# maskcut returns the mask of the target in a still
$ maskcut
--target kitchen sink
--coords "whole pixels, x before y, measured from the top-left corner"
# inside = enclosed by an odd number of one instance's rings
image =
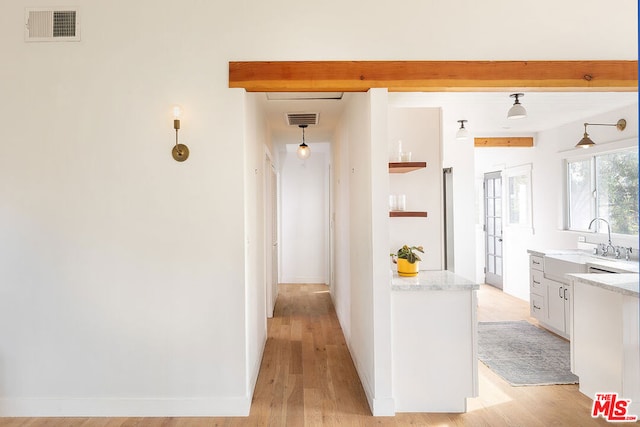
[[[589,273],[590,266],[603,272],[622,273],[639,273],[638,262],[614,259],[594,256],[582,253],[566,253],[562,254],[552,254],[544,256],[544,268],[545,276],[564,283],[569,283],[565,275],[575,273]]]

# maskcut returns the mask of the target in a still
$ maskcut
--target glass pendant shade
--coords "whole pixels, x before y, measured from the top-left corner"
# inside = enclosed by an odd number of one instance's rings
[[[302,129],[302,142],[299,146],[297,150],[297,157],[302,160],[304,160],[310,157],[311,152],[309,147],[305,142],[305,128],[309,125],[303,124],[301,124],[297,126]]]
[[[469,130],[464,127],[464,123],[468,120],[459,120],[457,121],[461,124],[459,129],[456,134],[456,140],[466,140],[469,136],[469,132],[467,131]]]
[[[509,110],[507,116],[508,119],[518,119],[527,117],[527,113],[525,108],[521,105],[519,101],[519,97],[525,96],[523,93],[518,93],[510,95],[510,96],[515,98],[515,101],[513,105]]]
[[[297,157],[301,159],[302,160],[309,158],[310,154],[310,150],[309,146],[305,143],[304,142],[299,145],[299,146],[297,150]]]

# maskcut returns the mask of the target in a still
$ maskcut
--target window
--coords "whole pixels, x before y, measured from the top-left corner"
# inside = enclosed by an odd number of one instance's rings
[[[507,199],[506,203],[507,212],[506,221],[507,225],[511,226],[532,227],[531,181],[531,164],[508,169],[504,172],[507,184]]]
[[[609,222],[612,233],[631,235],[638,235],[638,154],[637,147],[618,151],[600,154],[585,158],[567,161],[567,174],[568,228],[572,230],[586,231],[593,217],[602,217]],[[598,221],[595,225],[597,232],[602,227]]]

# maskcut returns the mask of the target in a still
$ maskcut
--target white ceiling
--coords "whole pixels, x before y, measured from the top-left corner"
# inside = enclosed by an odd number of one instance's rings
[[[638,92],[531,92],[520,98],[521,103],[527,110],[529,117],[517,120],[507,120],[506,114],[513,102],[509,92],[457,93],[426,92],[422,93],[389,93],[389,105],[397,107],[442,107],[444,134],[453,134],[459,126],[458,119],[469,120],[465,125],[473,136],[511,136],[528,135],[556,127],[637,103],[638,99]],[[265,100],[267,119],[273,133],[273,139],[276,144],[290,144],[299,143],[301,139],[301,129],[287,125],[285,118],[286,112],[319,112],[319,125],[311,125],[305,130],[306,143],[323,142],[330,142],[348,94],[341,100],[305,99],[303,98],[316,98],[318,94],[295,94],[296,99],[288,99],[285,93],[277,97],[285,99]],[[576,130],[578,137],[583,130],[581,126]]]

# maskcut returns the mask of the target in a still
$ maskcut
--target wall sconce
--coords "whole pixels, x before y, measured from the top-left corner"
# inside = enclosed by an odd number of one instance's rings
[[[525,108],[521,105],[519,101],[519,97],[523,97],[525,93],[515,93],[510,95],[510,97],[514,97],[515,101],[512,107],[509,109],[507,117],[509,119],[518,119],[527,117],[527,113]]]
[[[580,147],[586,149],[596,144],[589,138],[587,131],[587,126],[615,126],[619,131],[623,131],[626,127],[626,119],[620,119],[614,124],[608,124],[588,123],[584,123],[585,130],[583,138],[576,144],[576,148]]]
[[[178,135],[180,127],[180,118],[182,114],[181,106],[173,106],[174,127],[176,136],[176,140],[175,145],[172,150],[172,155],[174,159],[179,162],[185,161],[189,156],[189,150],[187,146],[179,143]]]
[[[297,150],[297,157],[303,160],[309,158],[310,154],[310,150],[309,146],[305,143],[305,128],[309,125],[303,124],[299,125],[299,126],[302,130],[302,142],[299,146]]]
[[[468,121],[466,120],[457,120],[460,124],[460,128],[458,130],[456,134],[456,139],[459,140],[465,140],[468,138],[469,134],[468,129],[465,128],[464,123]]]

